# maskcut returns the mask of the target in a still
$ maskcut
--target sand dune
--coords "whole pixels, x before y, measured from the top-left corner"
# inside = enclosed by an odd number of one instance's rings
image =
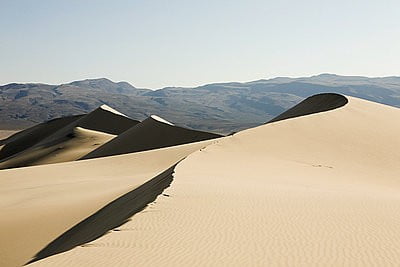
[[[104,105],[95,110],[62,128],[54,132],[49,136],[47,138],[36,144],[36,146],[41,146],[52,145],[61,141],[67,140],[73,132],[76,127],[79,127],[100,132],[116,135],[120,134],[135,125],[139,123],[139,121],[133,120],[123,115],[116,111]]]
[[[128,118],[127,116],[111,108],[106,105],[102,105],[102,106],[86,115],[77,122],[75,127],[77,126],[88,129],[107,133],[117,135],[122,133],[130,128],[135,125],[139,123],[139,121]]]
[[[203,149],[192,154],[177,165],[172,183],[157,200],[115,231],[87,244],[37,262],[33,266],[218,266],[400,266],[400,231],[398,225],[400,218],[400,138],[399,109],[354,98],[347,96],[348,103],[335,108],[305,116],[301,116],[305,111],[295,112],[280,118],[287,118],[220,139]],[[105,162],[108,158],[80,162]],[[112,159],[128,157],[137,153],[113,157]]]
[[[83,156],[108,141],[113,137],[125,131],[139,122],[133,120],[107,106],[103,105],[89,114],[69,117],[52,120],[48,122],[40,124],[9,137],[5,142],[5,146],[0,151],[0,168],[11,168],[29,166],[48,163],[62,162],[76,159]]]
[[[105,144],[84,156],[82,159],[86,159],[116,155],[143,151],[194,142],[221,137],[221,135],[199,131],[184,128],[176,126],[161,118],[153,115],[142,122],[136,125]]]
[[[53,145],[43,146],[36,146],[29,149],[0,163],[0,169],[14,168],[21,166],[30,166],[64,162],[76,160],[112,139],[116,136],[113,135],[86,129],[79,127],[72,129],[71,138],[58,142]]]
[[[6,143],[7,138],[14,134],[18,132],[19,131],[13,130],[0,130],[0,146],[1,146]]]
[[[320,94],[309,98],[264,125],[222,138],[218,135],[181,128],[157,116],[153,116],[139,123],[108,107],[104,106],[85,116],[46,123],[21,132],[4,140],[8,164],[12,166],[41,165],[0,171],[0,266],[19,266],[29,262],[29,266],[231,266],[373,266],[400,265],[400,231],[397,226],[400,219],[400,137],[400,109],[335,94]],[[72,161],[49,165],[61,161]]]
[[[0,130],[0,150],[5,146],[3,145],[7,142],[7,138],[16,133],[18,131],[10,130]]]
[[[81,161],[4,170],[0,170],[0,241],[0,266],[19,266],[26,263],[47,245],[72,227],[90,216],[107,204],[142,185],[163,172],[194,151],[203,147],[213,141],[204,141],[184,145],[118,156]],[[107,226],[117,223],[113,221],[103,224],[102,220],[90,225],[91,232],[73,232],[72,238],[68,238],[73,244],[79,245],[80,240],[90,240],[90,234],[103,234],[108,230]],[[110,218],[118,218],[119,209],[113,209],[115,212],[106,211]],[[50,253],[64,247],[51,247]],[[151,190],[145,194],[152,194]],[[46,249],[45,254],[50,252]],[[128,215],[130,211],[126,211]]]
[[[82,117],[82,114],[77,116],[72,116],[55,119],[37,125],[19,132],[18,132],[4,140],[5,147],[0,151],[0,160],[3,160],[28,148],[36,144],[47,137],[52,134],[56,131],[66,126]]]
[[[308,115],[331,110],[341,107],[347,104],[349,100],[345,96],[333,93],[324,93],[320,94],[314,95],[310,97],[274,118],[267,123],[276,122],[282,120]]]

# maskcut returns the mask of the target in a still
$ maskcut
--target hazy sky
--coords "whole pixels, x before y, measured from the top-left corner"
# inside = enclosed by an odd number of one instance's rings
[[[58,1],[54,0],[0,0],[0,84],[12,82],[30,82],[59,83],[88,78],[106,77],[116,81],[126,80],[136,87],[158,88],[166,86],[189,86],[222,81],[245,81],[278,76],[307,76],[326,72],[339,74],[377,76],[400,75],[400,1],[351,1],[347,0],[325,1],[308,1],[228,0],[224,1],[156,0],[105,1],[73,0]]]

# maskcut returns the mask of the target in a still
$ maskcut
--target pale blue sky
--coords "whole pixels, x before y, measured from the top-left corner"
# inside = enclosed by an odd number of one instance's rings
[[[193,86],[212,82],[233,81],[246,81],[277,76],[308,76],[325,72],[348,75],[385,76],[400,75],[400,1],[350,1],[346,0],[328,1],[286,1],[232,0],[228,1],[152,0],[111,1],[69,0],[60,1],[54,0],[0,0],[0,84],[12,82],[27,82],[62,83],[85,78],[107,77],[115,81],[127,81],[136,87],[157,88],[168,86]]]

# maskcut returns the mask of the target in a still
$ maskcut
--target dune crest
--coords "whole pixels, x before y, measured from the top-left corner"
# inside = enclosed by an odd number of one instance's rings
[[[230,266],[396,266],[400,264],[400,231],[398,225],[400,218],[399,198],[400,192],[400,125],[393,122],[400,118],[400,109],[390,107],[347,96],[348,103],[336,109],[274,122],[235,134],[190,155],[176,166],[173,183],[154,204],[134,216],[132,220],[121,226],[115,231],[85,245],[34,263],[31,266],[116,266],[185,266],[189,265]]]
[[[6,142],[4,141],[9,137],[17,132],[16,130],[0,130],[0,145]]]
[[[37,162],[79,157],[83,160],[0,171],[0,240],[0,265],[59,266],[183,266],[191,265],[224,266],[367,266],[400,265],[400,231],[397,224],[400,219],[400,126],[397,122],[400,117],[399,109],[351,97],[325,93],[312,96],[263,125],[225,137],[215,134],[187,129],[173,125],[155,115],[135,124],[129,119],[101,107],[89,114],[76,119],[38,141],[25,143],[29,148],[22,151],[43,151],[61,145],[67,149],[36,158]],[[22,132],[6,139],[4,147],[27,135]],[[30,130],[34,132],[44,125]]]
[[[0,239],[8,241],[5,246],[0,246],[0,265],[11,265],[32,262],[67,250],[99,237],[123,223],[155,198],[170,182],[174,165],[192,152],[205,146],[221,135],[180,128],[157,116],[152,116],[140,124],[140,130],[123,146],[140,147],[140,151],[126,155],[74,162],[78,159],[111,140],[117,139],[126,131],[140,123],[120,115],[113,110],[103,106],[88,114],[57,119],[36,126],[16,134],[5,140],[5,146],[11,154],[0,162],[0,168],[9,170],[0,170],[0,211],[4,217],[0,222]],[[26,244],[25,238],[33,240]],[[155,129],[161,132],[151,133]],[[40,227],[46,225],[45,230]]]
[[[157,121],[165,123],[173,126],[175,124],[173,124],[166,120],[156,115],[151,115],[150,117]]]
[[[80,159],[87,159],[117,155],[122,154],[131,153],[160,148],[207,140],[221,137],[221,135],[205,132],[188,129],[176,126],[155,115],[152,115],[145,120],[129,129],[107,143],[89,153]]]
[[[20,266],[30,261],[40,251],[63,234],[101,209],[111,202],[136,189],[171,167],[191,153],[204,147],[214,141],[208,140],[200,142],[136,153],[103,158],[14,169],[0,170],[0,231],[0,237],[2,241],[0,245],[0,266]],[[122,210],[116,209],[114,214],[110,214],[111,218],[106,222],[98,221],[102,226],[84,223],[89,227],[98,228],[100,232],[109,230],[106,224],[112,222]],[[79,245],[79,240],[88,238],[97,231],[73,231],[75,240]],[[131,210],[124,209],[128,214]],[[54,251],[59,249],[57,245]],[[110,210],[106,209],[108,215]]]
[[[307,98],[303,101],[286,111],[274,118],[266,123],[270,123],[288,119],[309,115],[321,112],[324,112],[336,109],[342,107],[348,103],[348,99],[344,96],[339,94],[333,93],[321,93]]]
[[[41,141],[45,139],[52,134],[62,128],[77,120],[83,116],[81,114],[76,116],[71,116],[60,118],[55,119],[45,122],[24,130],[16,133],[3,140],[5,145],[3,149],[0,150],[0,161],[2,161],[10,156],[15,155],[33,146]]]
[[[0,169],[22,167],[75,160],[91,151],[110,140],[114,136],[119,134],[140,122],[131,119],[125,116],[121,116],[118,112],[110,108],[105,108],[104,105],[88,114],[67,117],[52,120],[27,129],[15,134],[4,141],[5,145],[0,151]],[[88,130],[84,134],[80,134],[84,129]]]
[[[63,162],[74,161],[85,155],[100,146],[114,138],[116,135],[109,134],[92,130],[85,129],[81,127],[75,127],[72,133],[73,137],[63,142],[60,142],[52,146],[47,147],[46,149],[40,148],[36,151],[32,151],[31,153],[25,153],[24,157],[29,155],[35,160],[31,163],[26,165],[29,166],[48,164],[51,164]]]
[[[125,117],[129,117],[124,114],[112,108],[105,104],[104,104],[100,106],[101,109],[111,112],[115,114],[120,115]]]

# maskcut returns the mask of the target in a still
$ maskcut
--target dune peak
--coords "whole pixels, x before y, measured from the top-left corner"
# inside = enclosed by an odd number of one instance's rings
[[[151,115],[150,117],[153,119],[163,123],[168,124],[173,126],[175,124],[173,124],[162,118],[156,115]]]
[[[106,111],[108,111],[121,116],[127,117],[129,117],[124,114],[112,108],[105,104],[104,104],[100,106],[100,108]]]

